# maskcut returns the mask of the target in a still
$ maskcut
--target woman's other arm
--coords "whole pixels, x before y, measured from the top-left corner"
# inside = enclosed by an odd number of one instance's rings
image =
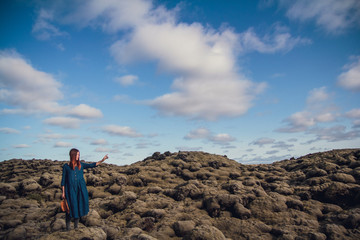
[[[65,199],[65,186],[62,186],[62,198]]]
[[[62,198],[65,199],[65,189],[66,173],[66,169],[64,164],[63,168],[62,177],[61,183],[62,191]]]

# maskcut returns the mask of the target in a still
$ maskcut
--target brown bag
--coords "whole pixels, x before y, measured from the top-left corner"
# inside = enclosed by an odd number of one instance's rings
[[[69,213],[70,211],[69,206],[68,208],[68,204],[66,200],[67,199],[63,199],[61,202],[61,208],[63,212]]]

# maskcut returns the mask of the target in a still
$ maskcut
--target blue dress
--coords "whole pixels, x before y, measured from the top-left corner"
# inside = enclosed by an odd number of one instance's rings
[[[70,217],[77,218],[87,215],[89,211],[89,202],[88,193],[85,182],[83,174],[83,169],[92,168],[96,167],[96,163],[92,163],[90,164],[81,162],[81,170],[76,165],[74,170],[70,168],[69,164],[64,164],[63,168],[61,186],[65,186],[65,196],[69,206],[70,210]]]

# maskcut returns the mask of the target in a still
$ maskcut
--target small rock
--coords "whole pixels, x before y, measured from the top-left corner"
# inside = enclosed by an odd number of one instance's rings
[[[290,208],[292,208],[298,210],[303,211],[304,209],[303,203],[299,200],[294,199],[290,199],[286,201],[286,205]]]
[[[117,184],[115,183],[108,188],[108,192],[110,192],[112,194],[118,194],[120,193],[122,188]]]
[[[82,217],[82,221],[84,222],[85,226],[91,227],[92,226],[99,226],[97,227],[103,226],[103,223],[101,218],[98,212],[97,211],[92,209],[92,210],[89,211],[88,215]]]
[[[185,235],[190,233],[195,227],[195,222],[191,220],[188,220],[184,221],[178,221],[174,223],[173,228],[177,236],[181,237],[185,236]]]
[[[53,183],[53,178],[50,174],[46,172],[47,173],[43,173],[40,178],[39,181],[39,182],[42,186],[46,187]]]
[[[346,234],[347,230],[341,225],[333,224],[326,224],[324,228],[324,231],[328,239],[346,239]]]
[[[353,214],[349,216],[348,217],[345,221],[345,227],[349,228],[354,229],[358,228],[360,225],[360,214]]]
[[[225,236],[224,235],[220,230],[215,227],[211,226],[203,225],[201,226],[199,226],[194,229],[187,235],[182,239],[187,240],[197,240],[201,239],[212,240],[226,240]]]
[[[23,180],[20,184],[20,188],[21,188],[27,193],[36,191],[41,190],[42,187],[33,179],[27,179]]]
[[[151,210],[150,210],[144,213],[142,217],[152,217],[157,221],[165,216],[166,212],[164,209],[153,209]]]
[[[355,178],[351,175],[343,173],[338,173],[333,175],[332,174],[331,178],[333,181],[337,181],[345,183],[354,183],[356,182]]]
[[[157,186],[153,186],[155,187],[149,187],[148,189],[148,193],[152,193],[156,194],[162,192],[162,188]]]
[[[243,206],[241,203],[237,202],[234,205],[233,209],[234,209],[235,216],[241,219],[248,219],[251,215],[251,211]]]

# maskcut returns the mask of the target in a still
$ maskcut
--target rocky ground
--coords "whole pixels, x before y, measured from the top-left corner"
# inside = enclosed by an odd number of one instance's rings
[[[350,149],[311,154],[299,158],[276,162],[272,164],[244,165],[229,159],[225,156],[214,155],[201,152],[157,153],[141,161],[128,166],[118,166],[105,163],[95,169],[85,170],[90,201],[90,213],[81,219],[78,230],[65,231],[65,214],[60,211],[61,190],[60,185],[62,166],[65,162],[46,160],[11,160],[0,162],[0,239],[139,239],[143,240],[160,239],[300,239],[360,239],[360,149]]]

